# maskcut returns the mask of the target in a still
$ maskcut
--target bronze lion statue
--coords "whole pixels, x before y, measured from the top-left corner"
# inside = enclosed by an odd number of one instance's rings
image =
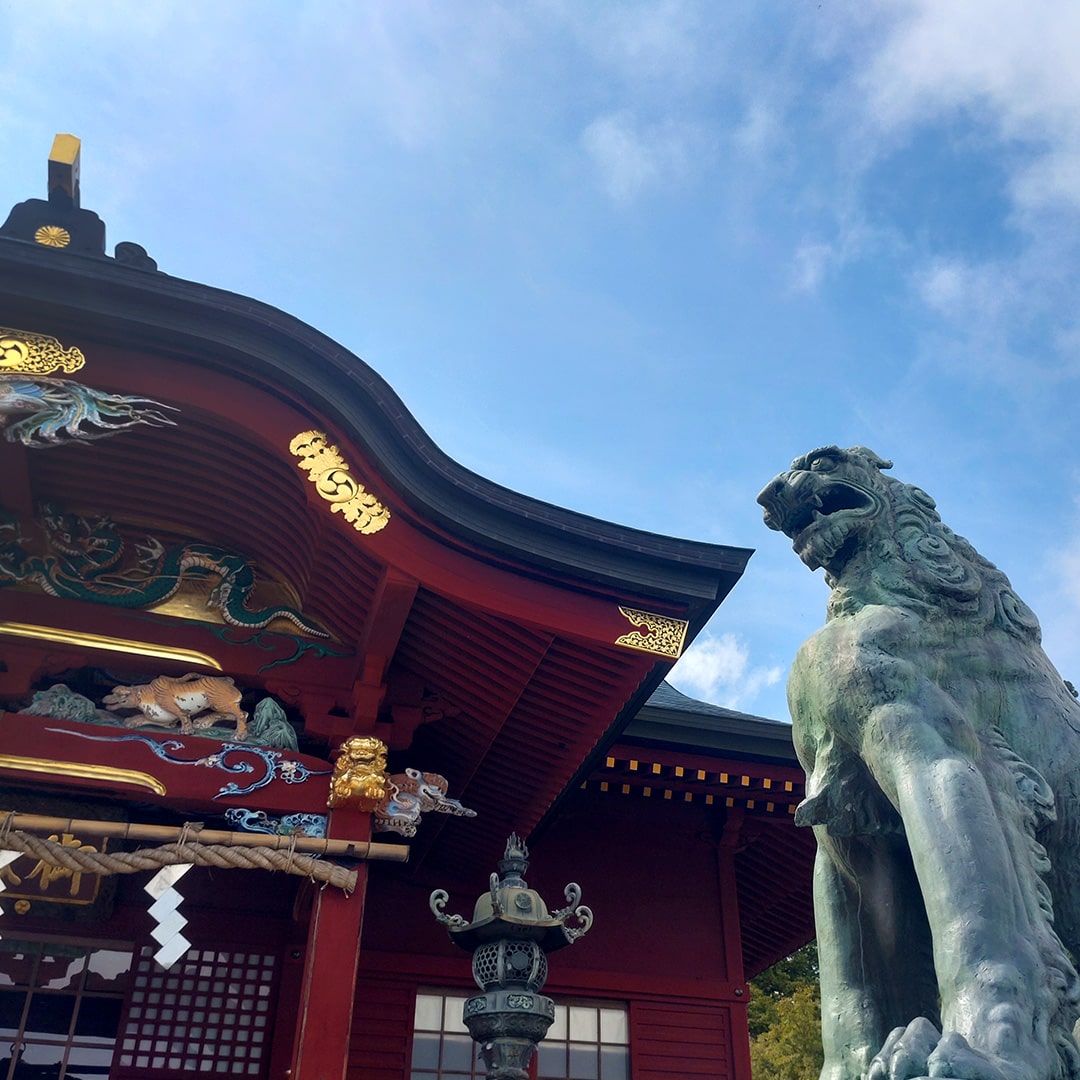
[[[927,493],[884,474],[892,465],[867,449],[829,446],[799,457],[760,493],[766,525],[791,537],[796,554],[812,569],[823,568],[830,591],[826,624],[800,648],[787,685],[797,751],[807,773],[807,791],[795,821],[814,828],[818,844],[814,889],[822,997],[823,1080],[907,1080],[948,1076],[964,1080],[1077,1080],[1080,1057],[1072,1032],[1079,1013],[1080,984],[1070,956],[1080,948],[1080,704],[1041,649],[1039,623],[999,570],[943,524]]]

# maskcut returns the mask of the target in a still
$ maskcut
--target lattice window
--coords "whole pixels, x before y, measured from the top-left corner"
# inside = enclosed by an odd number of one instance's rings
[[[143,947],[136,958],[129,1007],[118,1041],[117,1058],[118,1070],[156,1071],[171,1077],[187,1074],[223,1076],[264,1077],[269,1063],[276,957],[272,954],[192,949],[167,972],[153,961],[153,947]]]
[[[487,1070],[479,1056],[477,1048],[462,1020],[463,1008],[468,995],[420,993],[416,999],[412,1059],[411,1080],[477,1080],[486,1076]]]
[[[539,1080],[629,1080],[628,1020],[626,1007],[620,1004],[584,1004],[557,1004],[555,1020],[544,1040],[539,1044],[536,1057],[536,1075]]]
[[[539,1044],[531,1072],[538,1080],[629,1080],[628,1014],[624,1004],[604,1003],[556,1004],[556,1016],[546,1038]],[[463,1007],[467,994],[418,993],[416,1000],[410,1080],[479,1080],[486,1075],[486,1069],[462,1020]]]
[[[0,943],[0,1080],[32,1076],[54,1080],[98,1080],[108,1075],[131,962],[130,949],[75,944],[45,944],[8,939]]]

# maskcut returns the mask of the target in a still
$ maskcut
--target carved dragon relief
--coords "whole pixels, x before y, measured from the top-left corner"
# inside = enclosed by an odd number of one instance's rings
[[[406,837],[415,836],[424,813],[440,813],[460,817],[476,817],[476,812],[463,806],[460,801],[447,796],[448,781],[442,775],[406,767],[405,772],[392,774],[387,778],[387,792],[375,808],[373,826],[374,832],[394,832]]]
[[[206,607],[217,610],[226,623],[242,629],[259,630],[282,618],[312,637],[325,638],[329,635],[291,606],[281,605],[254,610],[247,607],[257,584],[251,562],[241,554],[213,545],[190,541],[166,546],[151,535],[134,544],[136,558],[131,561],[121,529],[109,516],[84,517],[46,505],[39,520],[48,553],[35,555],[27,548],[16,518],[0,509],[0,585],[30,584],[55,597],[90,601],[125,608],[148,608],[160,605],[175,595],[184,583],[213,574],[218,580],[206,599]]]

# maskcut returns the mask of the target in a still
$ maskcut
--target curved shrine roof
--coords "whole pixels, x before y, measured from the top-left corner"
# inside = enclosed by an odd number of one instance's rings
[[[403,765],[444,773],[452,795],[479,812],[473,820],[434,819],[414,844],[414,866],[437,849],[440,872],[466,872],[461,855],[498,850],[509,828],[530,832],[564,790],[580,781],[737,582],[752,551],[661,536],[589,517],[513,492],[462,467],[434,444],[387,383],[364,361],[313,328],[265,303],[162,273],[141,247],[120,243],[113,258],[105,254],[103,224],[79,206],[77,182],[16,206],[0,230],[0,326],[82,350],[86,365],[72,375],[52,373],[106,393],[150,399],[168,408],[169,425],[136,425],[87,447],[76,440],[45,449],[0,442],[4,508],[31,531],[45,503],[79,515],[106,515],[121,526],[176,544],[198,542],[241,552],[276,596],[330,635],[326,646],[280,622],[253,634],[212,619],[204,604],[136,612],[128,608],[0,588],[0,621],[37,622],[83,632],[107,625],[117,637],[178,644],[209,656],[240,685],[273,692],[303,713],[307,736],[328,749],[357,732],[379,735]],[[304,470],[300,443],[320,431],[351,478],[388,519],[379,530],[359,531]],[[32,657],[0,680],[0,697],[42,676]],[[75,650],[52,655],[51,665],[93,662],[97,654]],[[529,777],[508,805],[507,777]]]

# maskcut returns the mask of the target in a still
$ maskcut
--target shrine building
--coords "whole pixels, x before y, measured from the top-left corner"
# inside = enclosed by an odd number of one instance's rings
[[[448,934],[498,893],[489,880],[512,834],[528,845],[528,885],[577,938],[544,969],[554,1019],[529,1068],[535,1080],[750,1080],[746,980],[810,939],[812,836],[792,823],[804,786],[787,725],[690,700],[663,679],[744,573],[751,551],[640,532],[543,503],[473,474],[439,450],[373,368],[314,328],[256,300],[171,276],[136,242],[106,247],[104,222],[80,203],[78,139],[61,134],[52,146],[46,196],[16,203],[0,234],[0,1080],[60,1080],[243,1077],[270,1080],[469,1080],[487,1075],[461,1014],[476,994],[469,959]]]

